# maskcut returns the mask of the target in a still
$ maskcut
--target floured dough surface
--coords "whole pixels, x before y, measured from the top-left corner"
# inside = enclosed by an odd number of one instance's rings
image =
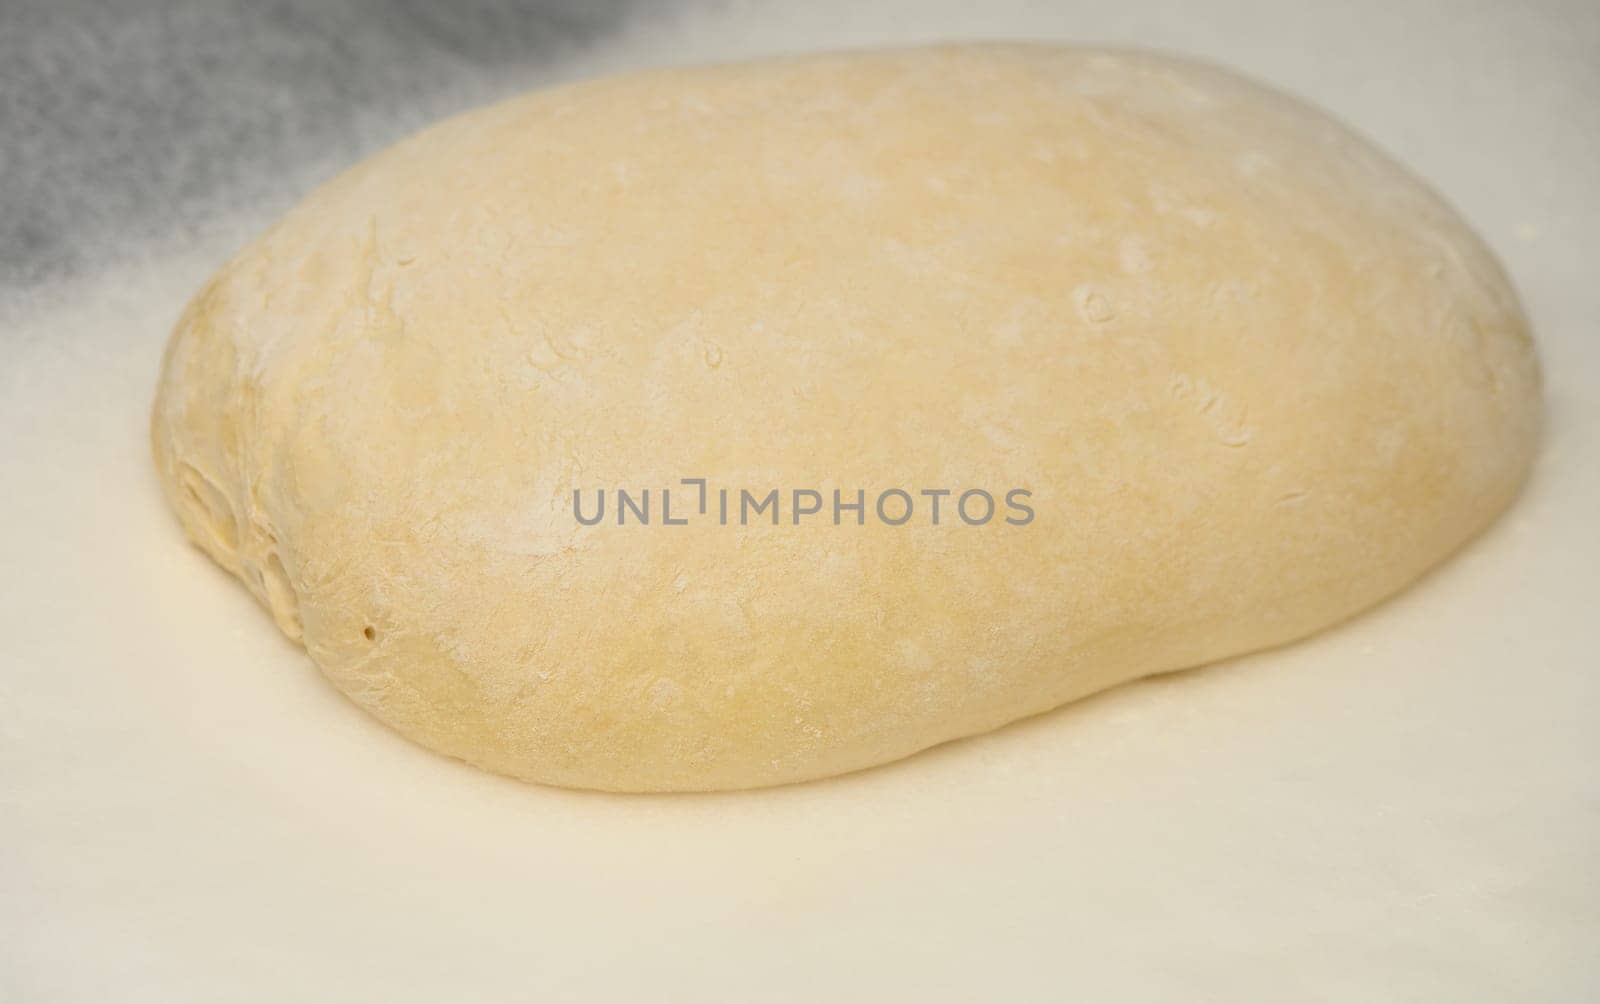
[[[1302,637],[1399,590],[1485,525],[1515,494],[1537,439],[1538,373],[1525,322],[1502,271],[1458,217],[1410,175],[1324,115],[1228,73],[1164,56],[1058,47],[986,45],[812,57],[617,77],[534,94],[446,121],[361,164],[318,191],[225,267],[194,300],[174,331],[156,399],[152,442],[164,486],[190,537],[249,586],[343,692],[409,738],[487,768],[544,783],[623,790],[714,790],[804,780],[885,762],[1127,681]],[[685,516],[695,494],[681,479],[781,496],[781,520],[661,522],[661,488]],[[790,518],[792,491],[866,493],[868,516]],[[955,495],[976,487],[997,497],[997,516],[978,527],[952,517]],[[616,488],[655,495],[651,525],[616,525]],[[872,502],[893,487],[914,497],[915,518],[889,526]],[[590,527],[574,517],[573,492],[611,494],[608,518]],[[1026,489],[1030,521],[1006,523],[1005,492]],[[934,526],[922,490],[952,490]]]

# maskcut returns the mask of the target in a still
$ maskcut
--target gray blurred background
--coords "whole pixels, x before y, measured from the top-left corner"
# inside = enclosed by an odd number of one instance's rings
[[[148,238],[179,236],[200,226],[219,203],[276,201],[321,173],[404,134],[474,95],[460,95],[462,87],[491,85],[497,74],[523,71],[599,41],[641,12],[638,0],[0,0],[0,288],[23,286],[122,256]]]

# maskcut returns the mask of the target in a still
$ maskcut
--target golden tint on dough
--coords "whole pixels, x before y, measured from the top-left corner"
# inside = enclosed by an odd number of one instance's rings
[[[1539,376],[1525,321],[1502,270],[1457,215],[1411,175],[1324,114],[1221,70],[1168,56],[1049,46],[983,45],[818,56],[621,76],[536,93],[448,120],[366,161],[320,189],[226,266],[194,299],[171,337],[153,415],[154,458],[188,536],[249,587],[343,693],[407,737],[491,770],[543,783],[628,791],[727,789],[805,780],[884,763],[1144,675],[1193,666],[1314,633],[1402,588],[1486,525],[1514,496],[1536,446]],[[781,519],[717,520],[717,488],[780,490]],[[616,489],[652,491],[651,523],[616,525]],[[952,505],[968,489],[989,491],[999,509],[981,526],[954,517]],[[915,503],[914,519],[891,526],[873,504],[896,487]],[[588,513],[603,490],[613,508],[593,526],[574,517],[574,491]],[[792,521],[793,491],[816,491],[823,511]],[[1009,489],[1023,489],[1031,520],[1007,522]],[[866,519],[832,508],[865,490]],[[706,478],[713,497],[704,517],[689,478]],[[948,488],[938,526],[926,505]],[[662,524],[663,487],[678,519]]]

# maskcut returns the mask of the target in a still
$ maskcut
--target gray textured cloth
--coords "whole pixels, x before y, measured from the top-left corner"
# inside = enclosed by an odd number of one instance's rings
[[[615,31],[640,5],[636,0],[290,0],[7,0],[0,4],[0,289],[92,267],[129,251],[141,241],[195,229],[222,199],[279,199],[317,170],[352,159],[443,112],[439,98],[462,84],[545,62]]]

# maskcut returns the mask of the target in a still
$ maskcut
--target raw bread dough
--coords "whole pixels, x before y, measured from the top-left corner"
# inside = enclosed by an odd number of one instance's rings
[[[991,728],[1123,681],[1288,641],[1338,621],[1406,585],[1480,529],[1512,498],[1536,446],[1539,376],[1525,321],[1501,268],[1455,214],[1417,180],[1322,113],[1225,72],[1168,56],[1046,46],[986,45],[811,57],[616,77],[529,95],[440,123],[331,181],[226,266],[192,302],[170,341],[153,416],[154,452],[165,490],[191,538],[250,588],[344,693],[411,739],[489,769],[550,784],[623,790],[722,789],[790,782],[862,768]],[[655,496],[650,525],[580,524],[572,503],[620,488]],[[780,490],[780,523],[716,519],[716,488]],[[956,495],[976,487],[994,495],[999,512],[980,527],[954,517]],[[889,526],[873,502],[891,487],[908,492],[915,517]],[[831,493],[862,489],[868,511],[833,521]],[[817,490],[822,513],[791,522],[793,490]],[[1008,490],[1027,489],[1032,521],[1006,523]],[[711,511],[700,517],[687,478],[709,479]],[[661,524],[661,488],[670,490],[682,526]],[[933,489],[951,489],[937,526],[926,509]]]

